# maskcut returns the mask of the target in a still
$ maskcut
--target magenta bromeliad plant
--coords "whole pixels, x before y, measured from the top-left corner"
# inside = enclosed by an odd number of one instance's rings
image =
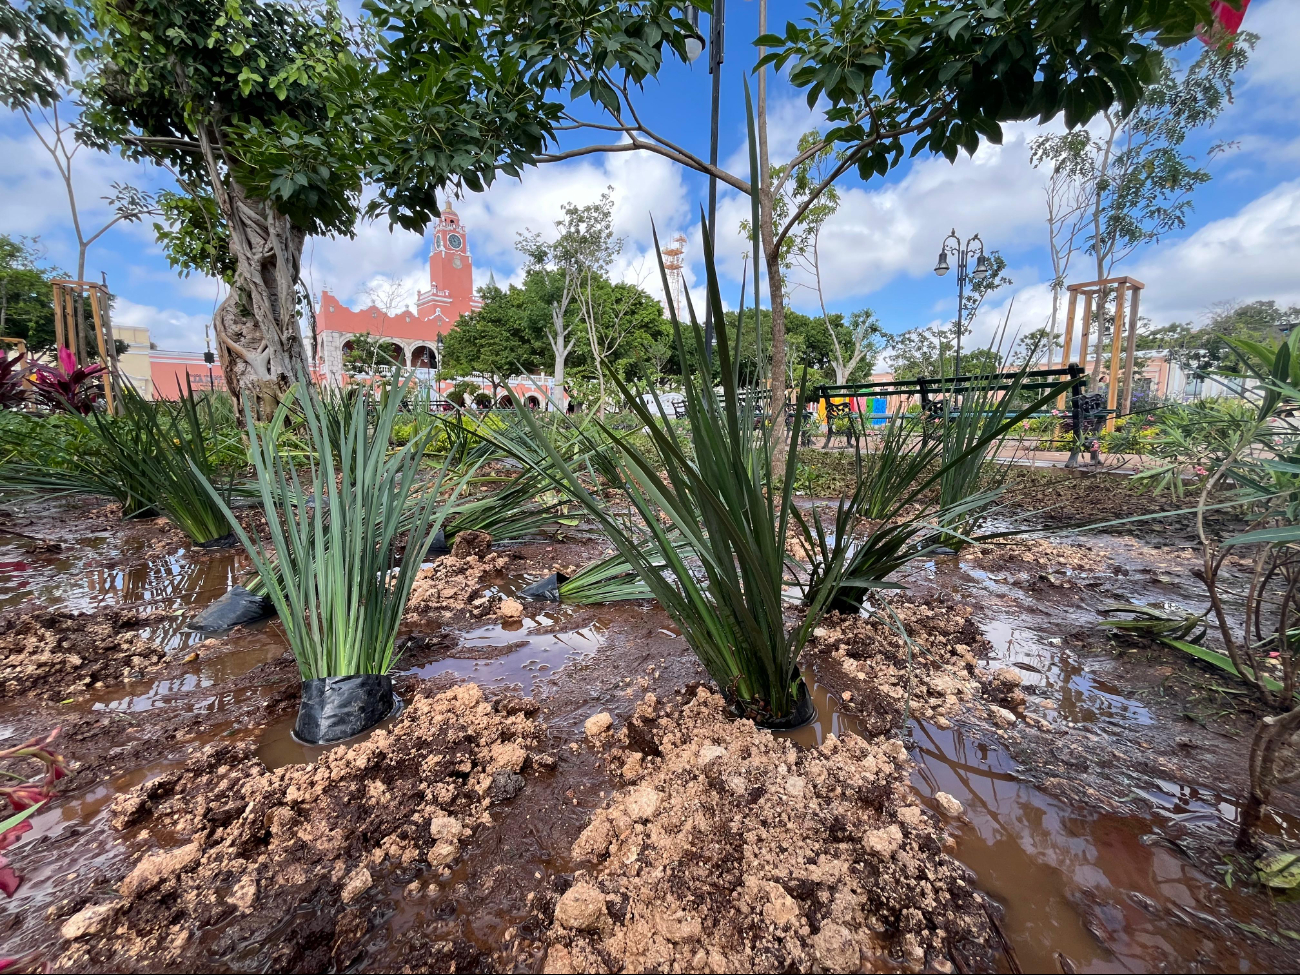
[[[0,409],[17,409],[27,401],[27,386],[25,381],[31,371],[25,360],[25,354],[19,353],[10,357],[8,350],[0,349]]]
[[[0,851],[6,850],[31,828],[30,818],[53,796],[56,783],[68,773],[66,759],[53,748],[53,742],[60,731],[57,727],[47,735],[30,739],[22,744],[0,751],[0,761],[39,761],[45,766],[44,773],[39,779],[31,779],[6,769],[0,769],[11,784],[0,786],[0,815],[4,815],[5,806],[13,813],[0,821]],[[9,864],[4,855],[0,852],[0,891],[10,898],[15,893],[22,879]]]
[[[51,409],[71,410],[83,414],[89,414],[95,407],[100,394],[99,385],[95,380],[107,370],[102,364],[78,365],[70,349],[61,346],[58,350],[58,366],[48,366],[37,362],[33,368],[31,380],[38,399]]]

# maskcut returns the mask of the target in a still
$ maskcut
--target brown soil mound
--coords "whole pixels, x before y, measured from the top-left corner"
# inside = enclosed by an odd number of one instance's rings
[[[549,758],[532,753],[542,735],[533,704],[513,697],[486,702],[478,685],[463,685],[433,697],[418,696],[389,731],[378,731],[362,743],[329,751],[316,762],[269,771],[254,756],[252,743],[207,745],[180,771],[167,773],[122,795],[112,806],[112,823],[119,830],[143,820],[166,846],[144,857],[119,884],[117,896],[101,903],[65,902],[54,909],[67,943],[56,970],[138,971],[155,969],[293,971],[346,970],[361,953],[368,935],[388,915],[398,884],[419,894],[421,874],[449,880],[463,841],[492,822],[488,809],[527,788],[523,774],[550,764]],[[420,967],[448,970],[456,945],[434,943]]]
[[[507,556],[489,552],[480,557],[471,554],[461,559],[454,555],[443,556],[417,574],[406,609],[406,614],[429,622],[448,621],[467,612],[472,616],[480,618],[492,611],[494,603],[500,601],[499,597],[483,595],[482,591],[503,571],[510,560]]]
[[[867,733],[879,735],[901,726],[910,689],[910,717],[932,719],[956,710],[961,702],[977,694],[977,656],[985,656],[990,648],[979,627],[971,620],[971,607],[934,597],[920,601],[896,597],[887,603],[902,624],[913,645],[909,675],[909,649],[905,640],[881,611],[869,618],[829,613],[815,631],[804,654],[817,659],[816,680],[842,697],[840,709],[853,714]]]
[[[1045,575],[1069,573],[1089,574],[1107,571],[1116,564],[1104,552],[1084,544],[1058,544],[1039,538],[988,543],[968,548],[961,553],[963,561],[985,568],[999,567],[1027,569]]]
[[[0,699],[29,695],[55,700],[72,697],[91,687],[143,678],[145,673],[159,667],[166,659],[165,652],[131,631],[168,619],[165,613],[143,614],[112,608],[88,614],[50,611],[16,612],[0,617]]]
[[[632,724],[641,748],[661,755],[636,756],[634,763],[644,774],[597,812],[572,849],[575,860],[591,864],[553,904],[546,972],[843,972],[886,969],[985,970],[989,967],[987,918],[964,868],[943,853],[941,833],[912,798],[907,783],[910,763],[901,742],[829,737],[819,748],[798,752],[792,743],[731,717],[720,696],[702,688],[678,714],[663,714],[649,695]]]

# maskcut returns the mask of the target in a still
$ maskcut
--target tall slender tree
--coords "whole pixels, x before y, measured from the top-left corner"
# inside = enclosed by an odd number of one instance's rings
[[[1031,141],[1031,157],[1037,165],[1048,165],[1064,196],[1076,198],[1082,206],[1086,222],[1082,229],[1086,251],[1093,258],[1096,281],[1113,276],[1118,266],[1138,249],[1184,227],[1195,189],[1211,180],[1211,174],[1184,146],[1192,131],[1212,125],[1232,98],[1236,74],[1244,67],[1255,42],[1254,34],[1239,34],[1232,45],[1208,45],[1184,72],[1173,59],[1161,59],[1155,77],[1132,106],[1107,107],[1089,127],[1062,134],[1043,136]],[[1105,328],[1095,327],[1092,369],[1094,381],[1101,375],[1105,353]],[[1100,324],[1110,290],[1104,288],[1094,310]],[[1212,157],[1227,147],[1222,143],[1212,146],[1206,156]]]

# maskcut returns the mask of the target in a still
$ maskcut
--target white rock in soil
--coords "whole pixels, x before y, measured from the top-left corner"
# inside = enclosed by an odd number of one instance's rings
[[[857,972],[860,962],[860,955],[858,947],[848,929],[842,925],[834,922],[829,922],[822,925],[818,934],[811,939],[815,955],[822,968],[829,972]]]
[[[1017,720],[1015,714],[1006,709],[996,705],[989,705],[989,710],[993,720],[998,726],[1004,728],[1009,727],[1015,724]]]
[[[936,793],[934,798],[940,812],[945,816],[951,818],[956,818],[961,816],[964,812],[964,808],[961,802],[951,795],[943,791]]]
[[[868,848],[874,853],[885,859],[889,858],[901,847],[903,840],[901,829],[894,823],[885,828],[868,831],[865,836]]]
[[[346,904],[354,902],[362,896],[374,883],[368,870],[363,866],[357,868],[344,883],[341,893],[341,900]]]
[[[594,886],[579,883],[573,886],[560,898],[556,905],[554,917],[557,922],[572,929],[583,931],[597,930],[607,918],[604,895]]]
[[[94,905],[83,909],[64,922],[60,930],[61,937],[72,940],[88,935],[101,932],[107,925],[117,906],[116,902]]]
[[[634,822],[648,822],[658,810],[660,803],[660,797],[657,791],[649,787],[641,787],[632,791],[625,804],[626,813]]]
[[[700,748],[697,761],[699,765],[704,766],[715,760],[726,756],[727,752],[726,748],[715,745],[705,745]]]
[[[462,830],[461,824],[456,818],[445,816],[432,818],[430,825],[430,836],[435,840],[459,840]]]
[[[584,723],[584,729],[587,736],[594,738],[603,734],[609,730],[613,723],[613,717],[607,712],[600,712],[587,719]]]

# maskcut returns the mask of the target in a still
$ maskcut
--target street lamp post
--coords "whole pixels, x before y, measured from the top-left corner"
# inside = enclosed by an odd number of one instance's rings
[[[989,263],[984,253],[984,246],[978,234],[973,235],[963,245],[954,228],[944,241],[934,271],[939,276],[944,276],[949,270],[949,254],[953,255],[956,264],[958,288],[958,300],[954,380],[961,376],[961,345],[964,305],[964,296],[968,275],[968,263],[974,246],[978,245],[977,261],[970,275],[976,282],[982,281],[989,272]],[[942,373],[942,350],[940,342],[940,368]]]

